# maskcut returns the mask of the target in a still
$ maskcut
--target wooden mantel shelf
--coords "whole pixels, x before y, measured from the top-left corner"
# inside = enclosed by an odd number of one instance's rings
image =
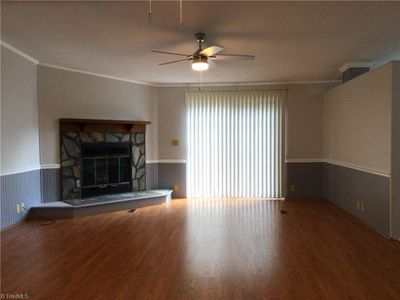
[[[90,119],[80,119],[64,118],[59,119],[60,127],[60,132],[80,132],[84,131],[115,132],[145,132],[147,125],[152,123],[149,121],[119,120]]]

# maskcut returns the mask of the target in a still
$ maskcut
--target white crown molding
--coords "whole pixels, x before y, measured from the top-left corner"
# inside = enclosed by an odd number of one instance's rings
[[[0,176],[14,175],[17,174],[24,173],[37,170],[39,170],[42,168],[39,166],[30,166],[32,167],[22,168],[24,169],[19,169],[12,171],[6,172],[2,172]]]
[[[233,83],[205,83],[201,84],[201,87],[210,87],[233,86],[258,86],[291,85],[316,84],[324,84],[337,83],[341,83],[341,80],[315,80],[313,81],[288,81],[266,82],[253,82],[237,83],[239,82]],[[168,84],[153,83],[154,86],[159,88],[168,87],[200,87],[200,83],[181,83],[183,84],[175,83],[166,83]]]
[[[156,87],[199,87],[199,83],[166,83],[168,84],[146,82],[142,81],[138,81],[124,78],[112,76],[104,74],[97,73],[85,71],[80,70],[51,64],[43,63],[39,63],[40,66],[73,72],[85,74],[110,79],[145,85]],[[284,85],[307,84],[320,84],[337,83],[341,83],[341,80],[317,80],[315,81],[291,81],[269,82],[261,82],[231,83],[203,83],[201,87],[209,87],[232,86],[252,86],[275,85]]]
[[[374,66],[373,62],[369,61],[354,61],[352,62],[347,62],[342,65],[339,69],[340,72],[343,73],[350,68],[362,68],[366,67],[371,68]]]
[[[42,66],[55,69],[67,71],[89,75],[105,78],[110,79],[121,81],[138,84],[152,86],[157,86],[153,84],[146,82],[133,80],[125,78],[113,76],[108,75],[99,73],[92,72],[71,68],[45,63],[39,63],[40,66]]]
[[[321,163],[325,161],[324,159],[320,158],[310,158],[306,159],[286,159],[285,162],[288,163]]]
[[[396,53],[389,56],[375,62],[371,67],[372,71],[374,69],[376,69],[386,64],[391,62],[400,61],[400,53]]]
[[[22,57],[30,61],[35,64],[39,64],[39,61],[26,53],[5,42],[1,40],[0,39],[0,44],[9,50]]]

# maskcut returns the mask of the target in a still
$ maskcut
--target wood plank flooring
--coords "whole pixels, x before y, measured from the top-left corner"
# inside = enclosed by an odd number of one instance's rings
[[[58,220],[54,225],[42,226],[36,221],[22,223],[1,233],[1,292],[10,294],[27,293],[30,299],[229,299],[400,299],[400,243],[385,238],[345,212],[325,201],[309,200],[274,201],[270,200],[174,200],[169,204],[139,209],[132,214],[125,211],[72,219]],[[288,214],[281,214],[280,209],[286,210]]]

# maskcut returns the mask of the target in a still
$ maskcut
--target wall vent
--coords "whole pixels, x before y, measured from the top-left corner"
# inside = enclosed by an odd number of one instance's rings
[[[348,81],[361,75],[369,71],[371,67],[371,62],[363,61],[361,62],[348,62],[343,65],[339,68],[339,70],[342,74],[342,81],[343,83]]]

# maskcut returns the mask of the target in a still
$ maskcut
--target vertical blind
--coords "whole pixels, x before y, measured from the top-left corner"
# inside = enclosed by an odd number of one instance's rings
[[[187,198],[270,198],[281,197],[282,192],[284,119],[285,90],[271,90],[269,91],[242,91],[220,92],[186,92],[188,140],[187,175]]]

